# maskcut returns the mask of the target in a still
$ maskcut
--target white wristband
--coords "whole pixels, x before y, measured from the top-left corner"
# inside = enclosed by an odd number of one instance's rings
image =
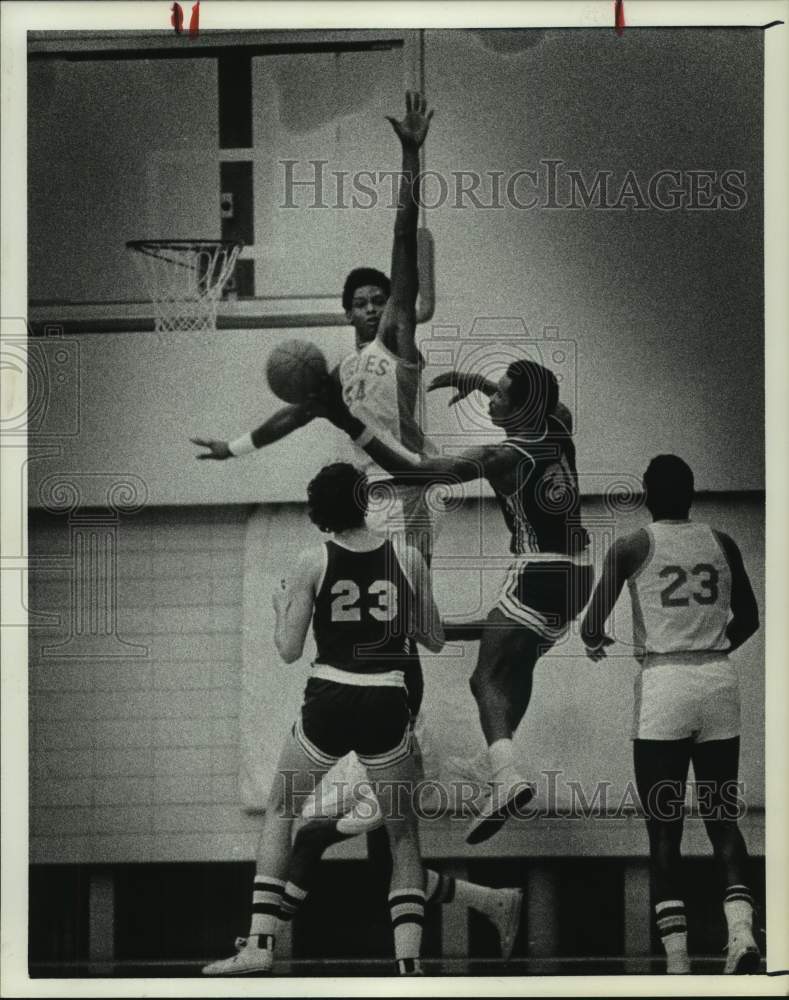
[[[365,427],[359,436],[353,440],[353,444],[360,448],[364,448],[375,436],[369,427]]]
[[[257,450],[252,440],[252,434],[250,432],[228,443],[228,448],[232,456],[240,456],[251,453]]]

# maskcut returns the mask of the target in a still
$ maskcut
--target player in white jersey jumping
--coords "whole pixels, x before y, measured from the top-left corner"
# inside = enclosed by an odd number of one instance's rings
[[[355,348],[330,374],[340,384],[347,407],[392,447],[424,454],[435,450],[424,434],[419,420],[425,409],[422,376],[424,361],[415,341],[418,286],[417,238],[420,177],[419,150],[425,140],[433,113],[419,92],[406,93],[406,113],[402,120],[389,119],[402,145],[402,167],[391,257],[391,279],[376,269],[365,267],[352,270],[346,279],[342,294],[342,306],[355,334]],[[251,432],[233,441],[193,438],[192,442],[208,450],[196,456],[202,460],[223,460],[252,452],[281,439],[312,421],[314,413],[308,402],[284,407]],[[397,492],[398,510],[385,510],[386,528],[411,531],[423,554],[429,559],[431,548],[431,517],[421,490],[406,487]],[[382,472],[360,448],[357,462],[371,478]],[[371,524],[374,531],[382,525]]]
[[[402,120],[389,119],[402,145],[402,169],[392,248],[391,278],[372,268],[357,268],[347,276],[342,293],[342,305],[355,333],[355,349],[330,374],[351,411],[360,414],[392,448],[428,453],[435,450],[422,431],[419,418],[424,411],[423,359],[415,343],[418,286],[417,245],[420,176],[419,150],[425,140],[433,112],[428,112],[424,96],[414,91],[406,94],[406,114]],[[192,442],[208,450],[196,456],[202,460],[223,460],[250,453],[278,441],[315,419],[314,408],[307,402],[283,407],[253,431],[231,442],[193,437]],[[433,520],[422,490],[406,486],[397,492],[396,502],[374,519],[368,516],[368,527],[384,534],[403,531],[430,564]],[[422,702],[423,682],[418,657],[414,657],[408,670],[408,690],[414,717]],[[364,450],[358,449],[358,464],[372,480],[381,473]]]
[[[680,851],[687,773],[692,760],[703,820],[725,885],[723,906],[729,934],[725,973],[756,972],[761,957],[753,935],[753,901],[748,885],[748,854],[737,824],[739,801],[737,791],[740,727],[738,674],[727,657],[759,629],[757,603],[737,545],[728,535],[689,518],[694,490],[693,472],[681,458],[662,454],[651,461],[644,476],[646,501],[653,523],[614,543],[606,557],[605,566],[582,625],[582,638],[593,661],[605,658],[605,647],[616,641],[603,631],[626,580],[632,601],[635,655],[642,667],[636,681],[633,738],[634,770],[649,837],[652,890],[658,929],[667,955],[667,971],[671,974],[690,973]]]

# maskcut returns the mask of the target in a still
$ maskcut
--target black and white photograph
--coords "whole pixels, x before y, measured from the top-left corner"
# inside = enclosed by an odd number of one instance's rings
[[[787,993],[786,674],[787,3],[637,2],[453,4],[149,2],[3,3],[2,326],[3,996],[464,995]]]

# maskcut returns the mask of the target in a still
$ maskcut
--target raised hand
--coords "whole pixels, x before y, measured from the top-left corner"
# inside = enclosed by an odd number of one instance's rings
[[[195,456],[199,460],[224,460],[233,457],[227,441],[197,438],[190,438],[191,443],[203,448],[209,449],[208,453],[202,453]]]
[[[474,390],[475,386],[473,378],[453,370],[436,376],[430,383],[427,388],[428,392],[438,389],[447,388],[452,388],[457,390],[455,394],[451,399],[448,405],[453,406],[468,396],[470,392]]]
[[[427,104],[423,94],[417,91],[406,91],[406,113],[403,119],[399,121],[387,115],[387,120],[391,123],[403,146],[417,149],[421,147],[426,137],[433,114],[433,110],[427,111]]]

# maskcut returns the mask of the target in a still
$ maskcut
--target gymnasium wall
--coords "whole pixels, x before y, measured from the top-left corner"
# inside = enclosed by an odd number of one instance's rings
[[[682,454],[696,470],[700,488],[713,491],[763,488],[762,131],[762,35],[756,31],[632,31],[619,38],[612,32],[426,32],[426,88],[437,111],[426,149],[426,167],[450,183],[449,196],[426,216],[436,242],[437,309],[431,324],[420,332],[431,374],[472,358],[494,374],[525,349],[556,369],[576,419],[579,465],[587,492],[599,492],[612,477],[639,475],[650,454],[670,450]],[[218,173],[220,159],[248,159],[254,163],[256,295],[335,295],[343,272],[364,260],[387,270],[392,213],[381,208],[311,209],[309,190],[288,210],[272,157],[299,159],[299,177],[310,177],[309,157],[327,159],[326,171],[398,167],[397,143],[380,116],[399,109],[403,74],[400,49],[350,57],[263,56],[253,59],[254,148],[219,152],[214,59],[109,63],[32,61],[29,74],[30,292],[38,317],[64,318],[55,303],[139,299],[143,292],[122,243],[144,235],[219,235]],[[44,477],[67,470],[115,469],[143,478],[152,504],[216,504],[300,500],[309,474],[337,444],[325,426],[310,427],[255,461],[222,466],[195,463],[189,435],[232,437],[261,421],[276,404],[263,382],[264,358],[278,340],[294,336],[318,340],[333,361],[352,345],[345,330],[221,332],[213,337],[106,334],[74,338],[79,358],[78,434],[64,441],[58,458],[40,458],[30,466],[32,504]],[[560,201],[567,201],[567,171],[580,170],[589,188],[597,171],[609,171],[614,202],[629,170],[643,189],[658,170],[691,171],[742,171],[747,199],[737,209],[664,211],[630,196],[618,208],[476,207],[458,193],[458,170],[480,175],[483,206],[492,200],[492,175],[537,170],[540,198],[547,198],[547,160],[560,163]],[[448,411],[445,393],[429,401],[427,423],[441,445],[486,436],[478,413]],[[425,190],[429,204],[441,196],[435,177]],[[523,179],[515,194],[524,201],[535,190]],[[83,98],[101,88],[100,106]]]
[[[81,628],[74,616],[74,531],[89,528],[65,516],[32,512],[30,526],[30,858],[32,863],[244,860],[253,856],[258,820],[244,810],[260,798],[306,673],[308,660],[285,667],[271,649],[270,585],[281,575],[287,556],[317,538],[298,504],[264,507],[147,508],[117,523],[116,583],[105,574],[98,591],[117,596],[117,631],[109,642],[100,629]],[[558,806],[567,804],[568,782],[577,780],[590,798],[596,781],[612,782],[612,801],[630,777],[630,723],[636,663],[628,656],[629,612],[625,595],[616,610],[615,633],[622,640],[605,665],[594,665],[583,657],[576,637],[547,657],[538,668],[529,722],[517,739],[521,763],[528,773],[560,769]],[[491,599],[501,572],[505,541],[499,513],[491,500],[470,502],[447,517],[436,554],[436,593],[445,614],[470,614]],[[446,753],[473,752],[483,746],[467,682],[476,646],[469,645],[465,656],[425,657],[426,713],[437,749]],[[743,704],[742,778],[748,805],[757,817],[764,805],[764,643],[762,631],[733,657],[741,676]],[[737,538],[762,611],[764,607],[763,505],[759,497],[700,497],[694,512]],[[533,829],[534,850],[557,854],[585,853],[586,835],[572,824],[564,833]],[[619,516],[616,530],[630,530],[645,520],[642,512]],[[641,823],[633,826],[631,854],[647,850]],[[586,520],[599,526],[604,509],[598,502],[586,503]],[[705,851],[704,840],[689,830],[689,850]],[[481,527],[489,556],[478,558]],[[427,851],[442,852],[426,830]]]

